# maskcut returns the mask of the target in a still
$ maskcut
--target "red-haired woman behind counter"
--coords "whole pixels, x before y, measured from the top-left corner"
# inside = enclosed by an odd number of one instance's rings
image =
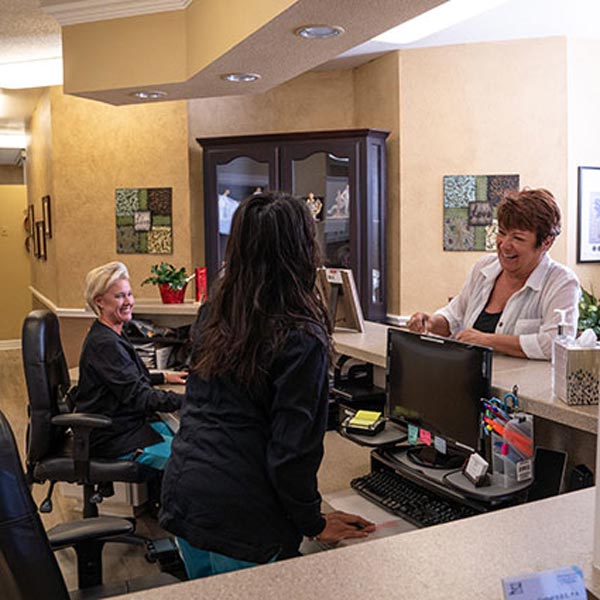
[[[556,336],[560,317],[556,309],[566,310],[566,324],[564,334],[575,336],[577,327],[580,286],[576,275],[568,268],[554,261],[547,254],[561,230],[561,217],[560,210],[551,192],[544,189],[525,189],[519,192],[510,193],[497,205],[498,227],[496,255],[485,256],[475,264],[461,292],[446,306],[432,315],[420,312],[414,313],[408,323],[409,329],[416,332],[429,332],[444,336],[452,336],[461,341],[491,347],[495,350],[512,356],[543,360],[551,357],[552,340]]]

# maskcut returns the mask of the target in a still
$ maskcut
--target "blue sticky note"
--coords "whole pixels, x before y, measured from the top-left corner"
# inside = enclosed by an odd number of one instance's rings
[[[435,450],[441,454],[446,454],[447,452],[447,447],[446,440],[443,438],[439,436],[435,436],[434,439],[434,446]]]
[[[576,566],[572,566],[502,579],[504,600],[537,600],[544,598],[578,600],[586,600],[587,596],[583,574],[580,568]]]
[[[410,424],[408,424],[408,443],[412,445],[416,444],[419,432],[419,428],[417,426]]]

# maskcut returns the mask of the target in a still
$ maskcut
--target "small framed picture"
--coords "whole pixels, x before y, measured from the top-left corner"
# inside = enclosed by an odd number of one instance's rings
[[[42,197],[42,215],[44,226],[44,233],[47,238],[52,239],[52,230],[51,207],[51,199],[49,195],[47,195]]]
[[[35,239],[36,257],[46,261],[47,256],[46,251],[46,239],[44,229],[44,221],[37,221],[35,224],[36,228]]]
[[[578,167],[578,204],[577,263],[587,263],[600,262],[600,167]]]
[[[29,238],[34,238],[35,234],[35,213],[33,204],[29,204],[27,212],[27,234]]]

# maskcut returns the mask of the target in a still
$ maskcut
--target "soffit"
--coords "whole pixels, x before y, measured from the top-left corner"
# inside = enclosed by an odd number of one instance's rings
[[[69,93],[118,105],[141,102],[129,94],[147,85],[168,92],[167,100],[261,93],[317,66],[393,27],[441,3],[444,0],[369,0],[298,0],[280,14],[263,25],[232,48],[212,60],[197,73],[188,73],[186,78],[166,78],[141,81],[132,73],[130,86],[126,83],[117,87],[94,86],[90,79],[94,72],[100,73],[98,52],[94,52],[96,68],[86,74],[86,85],[83,90],[70,85],[68,78],[70,52],[66,41],[64,45],[65,79],[65,90]],[[344,35],[328,40],[306,40],[294,35],[294,31],[301,25],[323,23],[338,25],[347,31]],[[261,74],[261,80],[245,85],[223,81],[220,76],[230,72],[251,72]],[[212,24],[227,36],[228,20]],[[107,30],[106,44],[120,43],[120,40],[113,40]],[[115,31],[120,19],[104,23],[105,28],[115,22]],[[44,0],[45,9],[56,2]],[[81,61],[81,50],[74,59]],[[235,15],[228,14],[227,20],[235,19]],[[88,25],[74,25],[70,28],[84,27]],[[173,13],[165,13],[165,20]],[[87,36],[79,36],[85,42]],[[106,64],[107,73],[111,65]]]

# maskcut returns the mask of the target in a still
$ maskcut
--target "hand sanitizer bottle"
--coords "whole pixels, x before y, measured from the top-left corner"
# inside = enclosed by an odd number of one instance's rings
[[[560,316],[560,320],[558,326],[558,332],[553,341],[552,348],[552,356],[551,360],[552,368],[552,397],[560,396],[561,387],[566,386],[565,376],[566,378],[566,362],[562,361],[558,361],[559,365],[557,363],[557,354],[562,354],[561,349],[564,353],[565,350],[572,341],[570,337],[565,334],[566,318],[567,309],[554,309]]]

